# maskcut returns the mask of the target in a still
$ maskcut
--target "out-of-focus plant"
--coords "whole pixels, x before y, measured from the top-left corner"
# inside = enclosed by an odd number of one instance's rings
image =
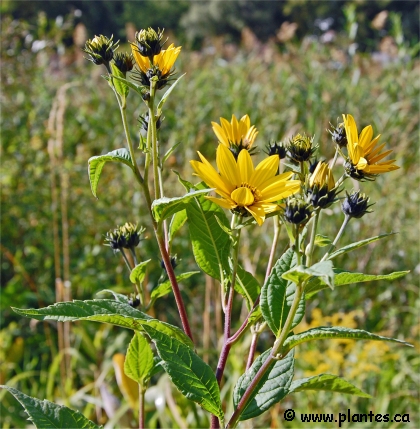
[[[410,345],[404,341],[375,334],[353,327],[315,325],[298,331],[305,314],[306,303],[324,289],[369,281],[397,279],[407,274],[407,270],[384,275],[356,273],[333,266],[334,259],[392,234],[382,234],[338,247],[338,243],[347,227],[372,211],[370,198],[358,188],[341,196],[348,179],[358,182],[375,181],[378,175],[389,173],[399,168],[389,156],[393,150],[386,150],[369,124],[360,132],[352,115],[346,113],[330,131],[335,147],[335,156],[331,163],[318,160],[319,143],[301,130],[285,142],[271,143],[266,149],[267,156],[255,166],[251,156],[256,152],[257,130],[247,115],[213,122],[213,129],[219,142],[216,152],[217,171],[199,151],[200,160],[190,160],[193,172],[203,181],[195,185],[177,175],[187,194],[179,197],[166,197],[164,176],[167,160],[178,150],[178,143],[163,153],[159,135],[164,119],[164,107],[182,76],[175,80],[174,65],[182,49],[171,44],[166,47],[163,31],[150,28],[137,32],[130,53],[117,53],[118,43],[111,37],[100,35],[87,42],[84,51],[91,62],[106,69],[104,77],[115,95],[126,137],[126,147],[89,159],[89,175],[92,193],[97,197],[99,180],[105,163],[113,162],[126,165],[143,196],[145,219],[141,219],[142,226],[128,222],[109,231],[104,241],[116,253],[120,254],[129,271],[132,293],[128,296],[110,289],[114,299],[62,302],[40,309],[14,309],[18,314],[40,320],[67,322],[86,320],[110,324],[133,330],[134,334],[125,356],[115,353],[113,360],[120,388],[134,409],[137,400],[139,427],[150,425],[145,397],[155,375],[163,369],[181,394],[198,405],[210,415],[211,427],[236,427],[238,422],[257,417],[292,393],[307,390],[322,390],[346,393],[362,397],[370,396],[342,377],[324,373],[294,381],[294,348],[300,344],[322,339],[390,341]],[[196,274],[193,270],[176,275],[177,257],[172,251],[177,235],[184,224],[188,225],[194,257],[199,268],[219,283],[224,320],[219,359],[215,370],[202,359],[196,350],[188,312],[179,287],[180,282]],[[79,412],[28,396],[10,386],[3,386],[21,403],[36,426],[45,427],[46,418],[61,427],[98,427]],[[241,265],[241,236],[271,220],[275,226],[263,285]],[[248,340],[246,369],[231,390],[232,412],[226,416],[220,392],[231,350]],[[162,260],[162,273],[151,290],[145,283],[151,258],[140,245],[144,232],[149,229],[153,230]],[[151,314],[158,300],[170,293],[174,295],[183,330]],[[129,91],[138,95],[146,110],[140,117],[139,146],[134,145],[127,112]],[[340,200],[343,222],[334,239],[323,235],[323,213]],[[256,358],[258,338],[265,331],[271,331],[272,343]],[[276,256],[282,227],[287,231],[288,243],[281,257]],[[233,309],[240,301],[247,310],[239,317]],[[196,409],[195,424],[204,425]],[[173,419],[178,422],[183,417],[174,412]],[[334,178],[333,171],[339,171],[339,179]],[[241,325],[232,333],[233,323]]]

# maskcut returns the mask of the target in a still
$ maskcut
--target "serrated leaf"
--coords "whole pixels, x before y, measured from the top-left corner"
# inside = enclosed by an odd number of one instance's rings
[[[105,289],[96,293],[96,295],[100,295],[104,293],[109,293],[113,295],[115,300],[122,303],[128,304],[129,300],[128,296],[120,293],[115,292],[114,290],[109,289]]]
[[[100,176],[103,168],[106,162],[117,162],[122,163],[128,166],[133,169],[130,155],[128,151],[124,148],[118,149],[103,155],[91,157],[88,162],[89,177],[91,188],[93,194],[97,199],[97,188]]]
[[[301,266],[297,266],[282,274],[282,278],[287,280],[292,281],[297,284],[302,283],[313,277],[321,278],[324,283],[328,285],[332,289],[334,289],[334,275],[333,266],[331,261],[324,261],[313,265],[310,267]]]
[[[143,281],[145,277],[147,266],[147,264],[152,260],[150,259],[136,265],[130,274],[130,281],[134,284],[141,284]]]
[[[116,90],[119,95],[125,98],[128,94],[129,92],[129,88],[127,84],[125,82],[118,79],[113,79],[114,86]],[[124,74],[122,73],[114,63],[111,63],[111,65],[112,73],[114,77],[125,78]]]
[[[307,390],[317,390],[330,391],[353,395],[366,398],[371,398],[371,395],[364,392],[346,380],[335,375],[327,374],[320,374],[315,376],[293,381],[289,389],[289,393],[292,393]]]
[[[68,321],[85,320],[106,323],[138,331],[143,331],[143,326],[146,324],[157,330],[173,337],[190,347],[194,347],[192,341],[183,331],[176,327],[167,323],[152,318],[146,314],[126,304],[112,300],[104,300],[95,300],[64,302],[59,303],[40,309],[19,309],[12,307],[13,311],[23,316],[33,318],[39,320],[55,320],[64,322]]]
[[[147,325],[145,330],[155,344],[158,353],[162,361],[162,365],[176,387],[184,396],[200,405],[207,411],[223,419],[223,412],[221,407],[220,392],[216,378],[213,371],[192,349],[187,347],[174,338],[157,331],[151,327]]]
[[[358,242],[347,245],[330,254],[328,258],[330,260],[336,257],[356,249],[386,237],[396,234],[395,232],[391,232],[391,233],[382,234],[377,236],[362,240]]]
[[[153,369],[154,363],[153,353],[147,340],[140,334],[136,332],[129,345],[124,363],[124,371],[126,375],[138,383],[144,386],[146,385],[150,377],[150,373]]]
[[[168,238],[169,242],[169,246],[170,248],[174,237],[179,230],[180,230],[187,220],[187,214],[185,209],[174,214],[174,215],[171,220],[169,227],[169,231]]]
[[[172,286],[170,280],[166,280],[158,285],[155,289],[152,290],[151,295],[151,301],[153,302],[157,299],[166,295],[172,291]],[[177,283],[179,283],[184,280],[196,274],[197,274],[201,273],[198,271],[195,271],[191,272],[187,272],[176,276]]]
[[[391,281],[403,277],[411,271],[401,271],[388,274],[384,275],[374,275],[359,273],[352,273],[347,271],[343,271],[338,269],[334,269],[335,275],[334,279],[334,283],[335,287],[357,283],[373,281],[384,280]],[[309,299],[318,292],[328,287],[321,277],[315,277],[310,279],[306,286],[305,291],[305,298]]]
[[[245,298],[248,310],[252,308],[254,303],[258,297],[260,292],[260,286],[258,282],[253,275],[238,265],[237,269],[237,273],[235,285],[235,290],[239,293]]]
[[[269,277],[261,289],[260,305],[262,314],[265,320],[275,336],[278,336],[283,327],[291,308],[296,290],[296,285],[292,282],[287,281],[282,277],[283,273],[287,271],[296,264],[296,258],[292,249],[288,249],[276,263],[273,268]],[[303,295],[293,321],[291,330],[302,320],[305,310],[305,301]]]
[[[207,274],[223,283],[225,274],[229,269],[228,260],[230,248],[230,237],[219,225],[216,215],[225,226],[229,226],[229,223],[223,210],[217,205],[211,201],[202,197],[192,199],[186,208],[187,212],[189,230],[195,259],[199,267]]]
[[[364,330],[341,327],[319,327],[317,328],[313,328],[301,333],[289,336],[285,341],[283,346],[282,353],[286,353],[294,347],[302,343],[315,340],[328,339],[343,339],[366,340],[386,341],[395,342],[408,346],[413,347],[412,345],[402,340],[377,335]]]
[[[159,114],[161,110],[168,97],[180,80],[184,77],[186,73],[184,73],[168,88],[164,94],[159,102],[157,108]]]
[[[294,353],[289,353],[283,360],[274,360],[256,387],[248,402],[238,420],[245,420],[259,416],[275,404],[281,401],[288,393],[294,374]],[[234,406],[236,408],[246,390],[254,379],[258,371],[271,353],[271,348],[258,357],[247,371],[239,379],[235,386],[233,396]]]
[[[72,429],[78,428],[82,429],[98,429],[102,427],[97,425],[85,417],[78,411],[76,411],[64,406],[56,404],[46,400],[42,400],[28,396],[21,392],[9,386],[0,385],[0,388],[3,388],[10,392],[20,403],[23,407],[31,420],[38,429],[51,429],[55,428]]]
[[[180,211],[185,209],[190,200],[198,196],[209,193],[213,189],[204,189],[200,190],[193,190],[181,197],[170,198],[164,197],[157,200],[153,201],[152,205],[152,209],[153,215],[156,221],[159,222]]]

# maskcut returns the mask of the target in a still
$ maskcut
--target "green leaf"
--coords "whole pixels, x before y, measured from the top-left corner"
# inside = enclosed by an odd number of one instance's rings
[[[159,222],[167,218],[175,213],[185,209],[189,201],[194,198],[203,194],[206,194],[212,191],[212,189],[204,189],[200,190],[193,190],[181,197],[170,198],[164,197],[157,200],[153,201],[152,206],[153,215],[156,221]]]
[[[132,89],[141,96],[143,96],[143,94],[145,91],[143,86],[139,85],[134,82],[128,80],[120,76],[116,75],[112,75],[112,79],[113,78],[118,81],[121,82],[126,85],[130,88]],[[109,77],[107,76],[103,76],[108,80],[109,80]]]
[[[166,280],[158,285],[155,289],[152,290],[151,295],[151,302],[153,303],[157,299],[166,295],[172,291],[172,286],[170,280]],[[187,272],[176,276],[177,283],[179,283],[184,280],[196,274],[197,274],[201,273],[198,271],[195,271],[191,272]]]
[[[315,376],[293,381],[290,386],[289,393],[292,393],[307,390],[319,390],[330,391],[348,394],[366,398],[371,398],[371,396],[358,388],[346,380],[335,375],[327,374],[320,374]]]
[[[296,264],[296,258],[292,249],[288,249],[276,263],[273,268],[268,279],[261,289],[260,307],[264,319],[276,337],[278,336],[284,325],[291,308],[296,290],[296,286],[293,282],[289,282],[281,276]],[[292,329],[302,320],[305,310],[305,300],[303,295],[297,311],[293,320]]]
[[[145,277],[147,265],[151,260],[152,259],[150,259],[136,265],[130,274],[130,281],[134,284],[141,284],[143,281]]]
[[[330,260],[336,257],[351,251],[359,248],[368,244],[389,236],[396,234],[398,234],[394,232],[389,233],[383,234],[366,239],[360,241],[355,243],[350,244],[330,254],[328,258]]]
[[[171,155],[176,148],[183,142],[181,141],[180,141],[167,150],[167,151],[162,158],[161,163],[163,165]]]
[[[192,199],[186,208],[187,212],[189,230],[195,259],[199,267],[207,274],[224,284],[225,273],[229,270],[228,260],[230,248],[230,237],[218,224],[216,217],[226,226],[230,225],[222,209],[217,205],[211,201],[202,197]]]
[[[56,404],[46,400],[42,400],[28,396],[17,390],[8,386],[0,385],[0,387],[9,391],[20,403],[23,407],[36,428],[43,429],[61,428],[76,429],[74,428],[98,429],[103,426],[99,426],[85,417],[78,411],[73,410],[67,407]]]
[[[147,324],[157,330],[173,337],[190,347],[194,346],[189,337],[180,329],[167,323],[152,318],[146,314],[126,304],[112,300],[104,300],[95,300],[64,302],[59,303],[40,309],[19,309],[12,307],[13,311],[23,316],[33,318],[39,320],[55,320],[64,322],[68,321],[85,320],[106,323],[138,331],[143,331],[143,326]]]
[[[187,214],[185,209],[174,214],[171,220],[169,227],[169,246],[170,248],[174,237],[176,233],[180,230],[187,220]]]
[[[319,247],[324,247],[331,244],[333,242],[328,237],[323,235],[317,234],[315,238],[315,245],[317,245]]]
[[[105,289],[96,293],[96,295],[100,295],[105,293],[109,293],[113,295],[115,300],[122,303],[128,304],[129,300],[128,296],[120,293],[115,292],[114,290],[109,289]]]
[[[153,353],[147,340],[140,334],[136,332],[129,345],[124,363],[124,371],[127,376],[143,386],[145,386],[150,378],[150,374],[154,366],[154,360]]]
[[[130,155],[128,151],[124,148],[118,149],[103,155],[91,157],[88,162],[89,166],[89,177],[91,188],[93,194],[97,199],[97,188],[99,180],[103,167],[105,163],[110,161],[122,163],[128,166],[133,169]]]
[[[162,97],[158,104],[157,109],[159,115],[161,110],[163,106],[163,105],[166,101],[168,97],[178,83],[181,79],[187,73],[184,73],[170,86]]]
[[[392,273],[385,275],[372,275],[360,273],[352,273],[347,271],[343,271],[338,269],[334,269],[335,274],[334,279],[334,283],[335,287],[340,286],[357,283],[364,282],[383,280],[387,280],[388,281],[397,279],[402,277],[411,271],[401,271]],[[321,277],[312,277],[309,281],[305,289],[305,298],[309,299],[319,291],[328,287]]]
[[[248,310],[252,308],[254,303],[258,297],[260,292],[260,286],[258,282],[253,275],[238,265],[237,269],[237,273],[235,285],[235,290],[239,293],[245,298]]]
[[[143,328],[155,344],[157,351],[162,361],[162,365],[174,384],[181,393],[189,399],[201,405],[207,411],[223,419],[223,412],[221,407],[220,392],[216,378],[212,369],[203,361],[198,356],[194,351],[170,336],[164,334],[147,325]]]
[[[299,344],[310,341],[324,339],[343,339],[387,341],[400,343],[412,347],[412,345],[402,340],[377,335],[363,330],[340,327],[320,327],[314,328],[301,333],[289,336],[285,341],[282,351],[282,354],[286,353]]]
[[[281,401],[288,393],[294,374],[294,354],[290,353],[281,360],[274,360],[254,390],[240,417],[242,421],[259,416],[275,404]],[[258,371],[271,353],[271,348],[258,357],[247,371],[239,379],[235,386],[233,396],[234,406],[236,408],[246,390],[254,379]]]
[[[124,82],[120,80],[116,79],[112,79],[116,90],[119,95],[125,98],[128,94],[129,93],[129,89],[128,85]],[[113,76],[125,79],[125,76],[118,68],[114,63],[111,63],[111,67],[113,75]]]
[[[334,275],[333,266],[331,261],[325,261],[312,265],[311,267],[297,266],[282,274],[282,278],[291,281],[295,283],[302,283],[306,281],[312,277],[322,278],[324,283],[328,285],[332,289],[334,289]]]

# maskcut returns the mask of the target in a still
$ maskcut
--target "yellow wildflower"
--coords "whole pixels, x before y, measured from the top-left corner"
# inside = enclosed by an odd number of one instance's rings
[[[249,152],[241,149],[237,161],[226,145],[220,144],[217,149],[216,162],[220,175],[199,151],[200,161],[190,161],[195,173],[209,186],[213,188],[222,198],[211,197],[207,198],[224,208],[232,210],[242,215],[252,215],[260,226],[264,222],[266,214],[276,211],[280,208],[276,202],[299,191],[301,182],[297,180],[288,180],[293,176],[292,172],[277,175],[279,160],[279,156],[271,156],[265,159],[254,168]]]

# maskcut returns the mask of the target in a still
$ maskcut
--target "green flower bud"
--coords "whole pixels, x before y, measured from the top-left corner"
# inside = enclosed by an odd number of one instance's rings
[[[117,68],[125,75],[126,75],[126,73],[132,70],[134,66],[134,58],[132,54],[124,53],[116,53],[114,56],[114,63]]]
[[[265,153],[269,156],[276,155],[278,155],[280,159],[284,159],[285,158],[287,153],[287,149],[284,143],[280,142],[272,142],[272,143],[267,144]]]
[[[146,229],[142,227],[139,228],[138,226],[131,223],[126,223],[125,225],[121,226],[109,231],[106,235],[105,240],[105,244],[111,247],[115,252],[124,248],[130,249],[134,249],[140,243],[141,239],[141,235]]]
[[[152,57],[159,54],[161,51],[164,43],[160,43],[163,37],[164,30],[158,29],[158,33],[150,27],[148,29],[144,29],[140,31],[135,33],[135,44],[138,51],[142,56],[147,57]]]
[[[286,202],[286,206],[284,215],[286,220],[290,223],[297,224],[295,225],[301,224],[305,224],[309,221],[312,212],[310,207],[305,201],[295,198],[291,198]]]
[[[87,59],[97,65],[105,64],[109,69],[109,62],[113,59],[115,50],[118,49],[119,40],[114,44],[112,35],[110,39],[105,36],[101,35],[99,36],[95,36],[94,39],[87,41],[84,48],[82,50],[87,53],[91,57]]]
[[[305,135],[298,134],[292,138],[287,145],[288,154],[291,159],[296,162],[301,162],[308,161],[314,153],[317,150],[318,146],[313,144],[313,137],[309,137]]]

